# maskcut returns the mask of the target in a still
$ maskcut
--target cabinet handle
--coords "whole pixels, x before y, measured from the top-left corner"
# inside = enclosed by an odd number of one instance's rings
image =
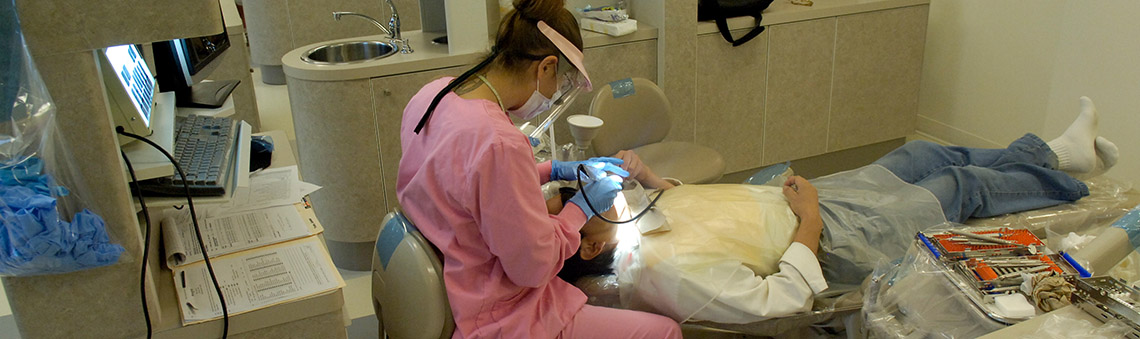
[[[386,96],[391,96],[392,94],[392,92],[388,89],[383,89],[382,92],[383,95]]]

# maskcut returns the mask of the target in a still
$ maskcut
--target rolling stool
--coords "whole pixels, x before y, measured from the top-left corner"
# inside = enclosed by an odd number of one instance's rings
[[[398,209],[385,215],[376,244],[372,264],[372,294],[374,310],[380,324],[379,329],[380,338],[388,337],[397,339],[416,338],[430,339],[451,337],[455,327],[444,285],[440,252],[425,239],[419,231]]]

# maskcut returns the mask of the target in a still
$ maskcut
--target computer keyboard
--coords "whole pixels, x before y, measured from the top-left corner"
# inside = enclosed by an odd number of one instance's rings
[[[178,118],[175,134],[175,143],[173,155],[186,175],[185,181],[177,172],[172,176],[142,181],[140,185],[144,191],[165,195],[184,195],[184,183],[188,184],[191,196],[217,196],[225,194],[227,181],[230,177],[230,169],[236,147],[237,129],[232,118],[195,115]]]

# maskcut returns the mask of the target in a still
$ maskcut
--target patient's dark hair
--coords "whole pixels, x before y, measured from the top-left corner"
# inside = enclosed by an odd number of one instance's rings
[[[562,268],[557,275],[565,281],[574,284],[581,278],[592,276],[598,276],[614,274],[612,266],[615,258],[615,249],[610,249],[601,253],[592,260],[585,260],[577,253],[565,260]],[[565,205],[567,201],[577,193],[577,189],[570,187],[563,187],[559,189],[562,202]]]

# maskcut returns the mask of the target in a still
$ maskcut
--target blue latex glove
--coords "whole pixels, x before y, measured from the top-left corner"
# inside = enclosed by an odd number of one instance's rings
[[[75,214],[72,222],[61,220],[56,204],[56,199],[27,187],[0,185],[0,227],[3,231],[0,242],[0,273],[4,276],[23,276],[70,272],[116,263],[125,248],[111,242],[102,218],[86,209]]]
[[[588,219],[596,215],[595,211],[589,207],[591,203],[597,213],[608,211],[612,206],[617,194],[622,190],[621,178],[617,176],[610,176],[597,179],[584,184],[583,189],[567,201],[579,206]],[[590,204],[585,203],[587,197]]]
[[[588,169],[596,177],[600,177],[599,171],[594,171],[595,169],[606,172],[611,172],[622,177],[628,177],[629,173],[618,166],[625,162],[620,159],[609,157],[596,157],[585,161],[573,161],[567,162],[552,160],[552,164],[551,181],[558,180],[562,180],[575,181],[579,179],[576,173],[579,164],[585,164]]]

